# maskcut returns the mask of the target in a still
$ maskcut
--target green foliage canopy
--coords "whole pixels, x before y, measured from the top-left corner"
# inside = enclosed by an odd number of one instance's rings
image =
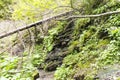
[[[11,16],[10,7],[11,3],[12,5],[13,0],[0,0],[0,16],[1,20],[3,17],[3,19],[8,18]]]

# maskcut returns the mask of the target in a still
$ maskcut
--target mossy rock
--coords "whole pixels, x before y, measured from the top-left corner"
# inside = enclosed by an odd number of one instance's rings
[[[61,65],[62,63],[62,61],[52,61],[48,63],[46,63],[45,68],[46,71],[55,71],[57,67]]]

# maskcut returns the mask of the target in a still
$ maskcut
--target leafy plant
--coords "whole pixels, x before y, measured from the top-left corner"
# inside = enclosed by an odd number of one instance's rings
[[[0,18],[3,19],[10,18],[11,14],[10,10],[10,6],[13,2],[13,0],[0,0]]]
[[[65,68],[67,67],[62,66],[61,68],[57,68],[57,71],[55,73],[55,80],[73,80],[72,77],[72,73],[74,73],[74,71],[69,67]]]
[[[27,22],[31,22],[42,19],[46,16],[47,17],[54,16],[54,14],[58,13],[62,10],[67,9],[65,10],[69,9],[67,7],[63,8],[58,6],[67,6],[69,4],[69,0],[62,1],[60,0],[55,1],[53,0],[18,0],[14,6],[13,7],[14,11],[12,15],[12,18],[16,20],[22,20],[26,21],[27,19]]]
[[[1,56],[0,59],[1,57],[0,62],[0,66],[1,64],[0,68],[1,72],[0,73],[0,79],[10,80],[10,79],[14,80],[12,79],[19,80],[24,80],[28,79],[29,80],[33,80],[33,76],[34,78],[33,74],[36,70],[35,66],[34,68],[30,61],[25,61],[28,59],[26,57],[20,58],[22,57],[11,57],[7,55],[5,56]],[[23,63],[22,61],[23,59]]]

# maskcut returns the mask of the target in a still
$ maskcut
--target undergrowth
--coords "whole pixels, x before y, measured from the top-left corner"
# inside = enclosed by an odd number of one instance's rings
[[[120,17],[117,13],[116,15],[112,15],[103,17],[94,18],[76,19],[74,22],[73,33],[72,31],[71,39],[67,47],[68,53],[68,55],[63,59],[62,64],[63,65],[59,66],[55,72],[54,77],[55,75],[55,80],[74,80],[74,78],[79,77],[80,80],[93,80],[100,69],[108,65],[120,64],[120,27],[119,29],[120,23]],[[36,43],[33,53],[30,57],[28,61],[27,59],[29,58],[25,57],[21,58],[22,57],[17,57],[7,58],[9,57],[4,58],[4,56],[0,56],[0,70],[3,70],[1,71],[0,72],[0,79],[9,80],[7,79],[24,80],[33,80],[34,74],[36,74],[37,73],[36,68],[42,65],[45,67],[44,62],[45,59],[49,52],[52,51],[55,44],[55,40],[57,39],[57,35],[62,32],[65,28],[67,24],[67,20],[66,22],[62,21],[58,21],[56,25],[49,29],[48,34],[49,35],[45,36],[41,43]],[[93,8],[90,13],[95,14],[111,11],[119,10],[120,5],[119,1],[115,0],[109,0],[111,1],[106,0],[102,0],[103,2],[98,5],[94,8],[92,6],[89,8]],[[23,59],[22,66],[18,67],[19,63],[20,60]],[[17,69],[21,69],[20,72],[16,72]],[[84,13],[89,14],[88,12],[84,12]],[[39,35],[37,38],[40,39]]]
[[[102,18],[88,19],[78,19],[74,22],[75,24],[74,28],[73,39],[72,39],[68,49],[72,50],[71,51],[71,53],[67,56],[64,58],[62,66],[58,68],[57,69],[55,73],[55,80],[73,80],[76,76],[77,73],[80,80],[92,80],[93,80],[98,71],[98,70],[107,65],[119,64],[120,62],[120,53],[119,44],[120,46],[119,40],[120,34],[119,27],[120,25],[119,18],[120,20],[119,15],[110,15],[112,16],[100,17]],[[95,14],[103,12],[112,11],[118,10],[120,5],[119,2],[111,1],[103,5],[100,5],[99,8],[94,9],[92,12]],[[82,79],[80,78],[84,75],[85,77]]]

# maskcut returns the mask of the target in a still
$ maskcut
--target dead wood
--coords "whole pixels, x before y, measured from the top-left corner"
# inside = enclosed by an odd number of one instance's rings
[[[38,21],[34,23],[32,23],[28,25],[20,27],[9,32],[1,34],[0,37],[0,39],[8,36],[18,32],[21,31],[28,29],[32,27],[36,27],[36,26],[48,21],[51,20],[61,17],[65,16],[73,12],[74,11],[67,11],[69,12],[62,13],[55,16],[51,17]]]
[[[32,23],[26,26],[20,27],[19,28],[6,33],[0,35],[0,39],[8,36],[18,32],[21,31],[22,31],[29,28],[34,27],[36,27],[36,25],[39,25],[50,20],[51,20],[65,16],[73,12],[74,11],[67,11],[69,12],[62,13],[55,16],[51,17],[38,21],[34,23]],[[112,12],[108,12],[94,15],[74,15],[69,17],[63,20],[66,20],[76,18],[94,18],[98,17],[111,15],[114,14],[119,14],[120,12],[120,11],[110,11]]]

